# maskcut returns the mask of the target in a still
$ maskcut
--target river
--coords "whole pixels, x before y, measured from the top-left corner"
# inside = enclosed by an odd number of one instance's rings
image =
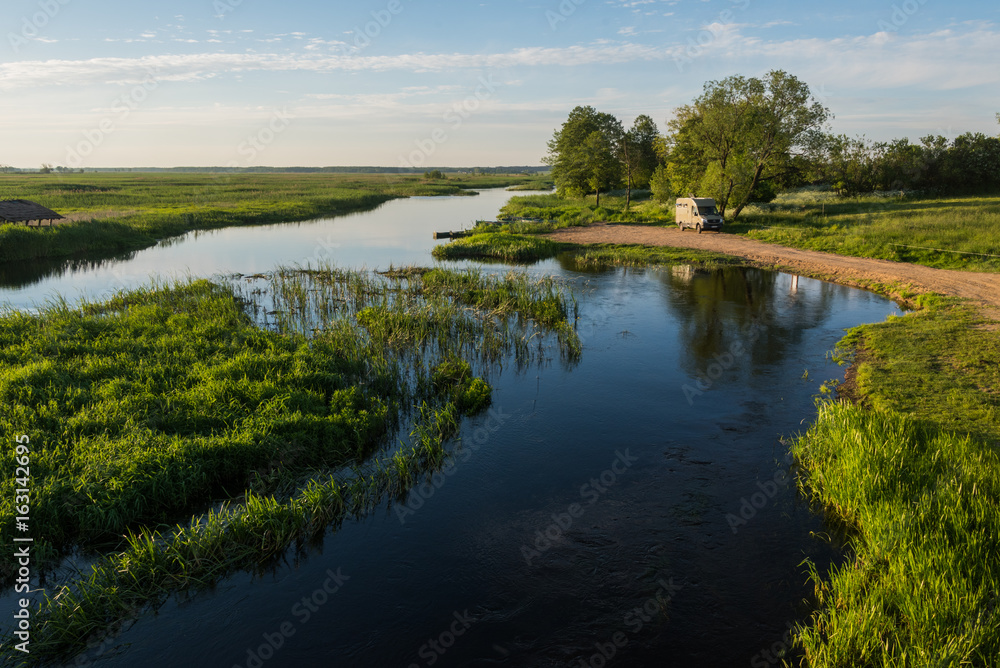
[[[208,591],[170,600],[85,656],[97,666],[465,666],[770,666],[774,651],[787,645],[788,627],[807,618],[809,588],[801,561],[809,557],[823,570],[841,558],[823,538],[824,522],[797,493],[786,439],[808,427],[822,382],[844,372],[826,357],[846,328],[898,312],[894,304],[874,294],[810,279],[752,269],[698,270],[691,267],[581,273],[555,259],[525,269],[559,276],[573,284],[579,296],[583,359],[569,366],[556,357],[522,372],[508,368],[493,377],[494,403],[489,413],[464,421],[454,468],[412,491],[408,502],[345,525],[316,548],[264,575],[238,574]],[[429,264],[433,230],[458,229],[494,215],[510,193],[489,190],[476,197],[416,198],[389,202],[372,211],[317,221],[194,233],[124,257],[19,270],[11,267],[0,301],[29,310],[58,293],[71,300],[147,283],[151,274],[166,277],[254,274],[281,265],[329,259],[346,266],[384,268],[391,264]]]

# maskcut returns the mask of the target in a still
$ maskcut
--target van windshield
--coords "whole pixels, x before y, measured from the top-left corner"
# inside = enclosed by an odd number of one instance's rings
[[[715,215],[716,211],[714,207],[709,206],[705,206],[697,209],[697,213],[704,215]]]

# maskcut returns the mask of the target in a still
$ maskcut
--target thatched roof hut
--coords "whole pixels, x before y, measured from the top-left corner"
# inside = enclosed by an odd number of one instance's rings
[[[22,222],[28,224],[32,221],[38,221],[38,225],[43,221],[50,221],[64,219],[61,215],[52,210],[31,201],[18,199],[0,201],[0,222],[18,223]]]

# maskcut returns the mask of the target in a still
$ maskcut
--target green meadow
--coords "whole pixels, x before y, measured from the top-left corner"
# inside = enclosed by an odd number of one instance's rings
[[[770,243],[853,256],[901,261],[941,268],[994,272],[1000,270],[1000,196],[933,197],[927,198],[887,194],[842,197],[827,189],[810,187],[778,195],[774,202],[748,206],[737,219],[728,219],[724,233],[739,234]],[[647,224],[670,227],[675,224],[672,204],[661,204],[652,199],[648,191],[633,192],[632,204],[626,213],[624,193],[617,191],[602,196],[599,208],[594,197],[564,198],[554,194],[517,196],[501,210],[501,218],[512,221],[496,230],[525,234],[545,232],[564,227],[600,222]]]
[[[415,175],[369,174],[260,174],[198,173],[186,174],[134,173],[56,174],[0,174],[0,199],[24,199],[34,201],[72,219],[55,226],[36,228],[10,224],[0,225],[0,261],[20,261],[132,250],[147,247],[160,239],[180,235],[191,230],[298,221],[371,208],[389,200],[399,197],[472,194],[473,189],[537,183],[541,177],[454,175],[438,181]]]

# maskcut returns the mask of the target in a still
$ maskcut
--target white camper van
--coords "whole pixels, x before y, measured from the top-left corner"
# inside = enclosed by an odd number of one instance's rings
[[[710,198],[677,198],[676,203],[676,221],[681,232],[686,228],[694,228],[700,233],[704,230],[712,230],[721,231],[724,224],[724,219],[718,212],[714,199]]]

